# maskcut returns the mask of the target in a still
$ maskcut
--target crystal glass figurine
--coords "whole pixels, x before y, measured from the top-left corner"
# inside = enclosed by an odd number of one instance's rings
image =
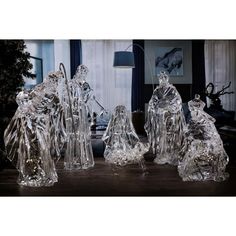
[[[188,125],[188,130],[186,135],[187,139],[187,151],[183,159],[180,163],[178,167],[179,176],[180,175],[184,181],[203,181],[207,180],[222,181],[226,179],[228,175],[225,171],[226,166],[228,162],[228,157],[223,147],[223,143],[218,133],[214,124],[215,119],[209,115],[203,110],[205,103],[201,100],[199,95],[195,95],[195,98],[188,103],[189,109],[191,113],[191,119]]]
[[[43,83],[42,83],[34,88],[34,94],[38,89],[40,92],[40,86],[41,87],[43,87],[45,91],[45,96],[49,96],[49,93],[51,97],[52,95],[54,100],[52,103],[48,104],[49,108],[51,108],[51,113],[49,109],[48,110],[50,124],[50,149],[51,155],[57,159],[61,158],[61,153],[63,149],[66,140],[66,136],[64,120],[64,114],[63,107],[61,106],[59,97],[60,93],[61,86],[64,82],[65,79],[63,73],[60,71],[56,71],[58,72],[53,72],[48,74]],[[42,93],[38,92],[37,94],[38,96]]]
[[[130,115],[126,109],[126,106],[120,105],[115,108],[106,130],[102,138],[106,145],[104,153],[105,160],[109,163],[114,164],[118,166],[124,166],[130,164],[139,163],[142,167],[143,159],[143,154],[149,150],[149,144],[143,144],[140,140],[135,131],[131,120]]]
[[[18,108],[15,114],[4,133],[4,139],[8,157],[16,166],[19,172],[18,180],[17,182],[21,185],[33,187],[48,186],[52,186],[58,179],[52,155],[52,151],[58,158],[60,144],[58,138],[54,137],[60,128],[58,112],[60,114],[60,103],[56,93],[57,87],[57,81],[63,76],[58,72],[49,74],[45,81],[29,91],[23,91],[18,94],[16,100],[18,104]]]
[[[65,169],[71,170],[74,169],[86,169],[94,166],[94,161],[91,142],[91,130],[90,128],[92,124],[94,111],[94,107],[99,107],[98,115],[102,114],[104,109],[96,100],[92,90],[89,85],[86,79],[88,72],[88,68],[84,65],[79,65],[77,69],[76,73],[72,80],[68,81],[68,86],[64,86],[63,94],[61,97],[61,103],[63,104],[65,115],[66,131],[67,137],[64,164]]]
[[[184,115],[182,109],[182,101],[181,97],[176,89],[173,85],[168,82],[169,78],[165,72],[161,72],[159,76],[159,86],[155,89],[151,98],[149,102],[148,109],[147,120],[144,128],[145,128],[151,148],[155,156],[154,162],[159,164],[163,164],[168,163],[173,165],[177,165],[179,160],[181,157],[185,141],[184,130],[186,126]]]

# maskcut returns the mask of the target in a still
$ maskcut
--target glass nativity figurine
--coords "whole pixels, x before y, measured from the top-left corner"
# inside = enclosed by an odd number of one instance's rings
[[[225,171],[228,161],[228,157],[223,147],[223,143],[218,133],[214,124],[215,119],[206,113],[203,109],[205,107],[205,103],[201,100],[199,95],[195,95],[195,98],[188,103],[189,108],[191,113],[191,119],[188,125],[188,130],[186,135],[187,139],[187,151],[183,159],[180,163],[178,167],[179,176],[180,175],[184,181],[203,181],[207,180],[222,181],[226,179],[228,175]]]
[[[63,126],[61,116],[61,109],[58,97],[57,96],[57,82],[61,79],[62,75],[59,71],[48,75],[44,82],[38,85],[34,89],[27,91],[23,91],[18,94],[16,99],[18,106],[14,116],[6,129],[4,133],[4,140],[8,157],[16,166],[19,172],[18,180],[17,181],[20,185],[33,187],[52,186],[58,179],[53,158],[52,153],[57,157],[59,156],[59,150],[63,142],[64,134],[58,134]]]
[[[62,92],[61,101],[64,108],[66,133],[67,134],[66,147],[65,153],[64,164],[65,169],[71,170],[76,169],[87,169],[94,166],[94,161],[92,149],[91,138],[91,127],[93,119],[94,107],[98,107],[99,112],[98,110],[97,114],[100,115],[104,112],[104,108],[98,103],[86,79],[88,72],[88,68],[84,65],[79,65],[76,72],[75,76],[71,80],[67,81]]]
[[[182,155],[183,149],[185,145],[185,135],[184,131],[186,127],[186,123],[182,109],[182,100],[180,95],[176,89],[173,85],[169,83],[169,77],[165,72],[161,72],[159,76],[159,84],[154,91],[152,96],[149,102],[148,109],[147,120],[145,124],[145,128],[152,151],[155,155],[154,162],[158,164],[164,164],[166,163],[174,165],[178,165],[178,162]]]
[[[144,160],[143,154],[149,150],[149,144],[143,144],[140,140],[135,131],[132,123],[130,115],[126,109],[126,106],[120,105],[115,108],[106,130],[102,138],[106,145],[104,153],[105,160],[110,164],[114,164],[118,166],[124,166],[128,164],[133,164],[137,163],[141,165],[142,169],[144,167],[143,162],[143,158]]]

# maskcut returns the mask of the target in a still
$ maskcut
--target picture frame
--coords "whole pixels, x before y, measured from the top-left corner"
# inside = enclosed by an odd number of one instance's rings
[[[169,82],[173,84],[192,84],[192,40],[167,40],[169,41],[163,40],[145,40],[144,44],[145,52],[150,59],[150,64],[145,58],[145,84],[159,84],[158,76],[160,73],[160,71],[165,71],[169,76]],[[171,73],[169,73],[162,67],[157,67],[156,64],[157,60],[156,60],[158,56],[163,57],[166,53],[170,53],[172,50],[177,51],[182,58],[182,62],[180,68],[179,68]],[[168,64],[166,68],[171,67],[173,60],[169,60],[172,62]]]
[[[169,76],[182,76],[184,75],[183,62],[184,62],[183,57],[184,57],[183,48],[181,47],[165,47],[161,46],[163,47],[158,47],[156,48],[155,65],[155,73],[156,75],[160,74],[161,71],[165,71]]]

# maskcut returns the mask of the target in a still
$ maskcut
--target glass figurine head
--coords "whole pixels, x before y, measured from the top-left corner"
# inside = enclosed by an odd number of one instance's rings
[[[200,99],[200,95],[199,94],[195,94],[195,98],[192,100],[188,102],[189,109],[190,111],[199,110],[203,110],[205,106],[205,103]]]
[[[88,73],[89,71],[87,66],[86,68],[86,66],[82,64],[78,66],[76,72],[75,77],[76,77],[82,80],[86,80],[84,79],[86,78]]]
[[[58,71],[54,72],[50,72],[46,78],[45,81],[46,82],[55,84],[58,83],[59,78],[63,78],[64,76],[62,72],[61,71]]]
[[[158,78],[159,80],[159,82],[160,86],[164,86],[168,84],[169,82],[169,77],[166,73],[165,71],[161,71]]]
[[[24,91],[19,92],[16,98],[16,101],[19,106],[22,106],[28,103],[30,99],[29,91],[24,90]]]
[[[116,106],[114,111],[114,115],[119,123],[121,124],[126,121],[127,113],[128,115],[126,107],[123,105],[119,105],[117,106]]]
[[[126,114],[127,110],[126,112],[126,107],[123,105],[119,105],[115,107],[115,115],[122,115]]]

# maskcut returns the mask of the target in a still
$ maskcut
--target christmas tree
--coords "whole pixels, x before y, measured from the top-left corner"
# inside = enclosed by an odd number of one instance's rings
[[[29,71],[32,69],[32,65],[29,60],[30,54],[25,50],[26,46],[24,40],[0,40],[0,170],[3,165],[4,148],[3,135],[4,131],[12,116],[13,116],[17,106],[15,100],[17,93],[23,88],[24,84],[24,77],[30,78],[34,78],[36,76]]]
[[[32,65],[29,60],[30,54],[25,51],[26,46],[24,40],[0,40],[0,85],[1,83],[0,92],[0,104],[6,104],[11,103],[15,101],[16,93],[23,87],[24,83],[23,77],[29,77],[33,78],[35,75],[29,72],[32,68]]]

